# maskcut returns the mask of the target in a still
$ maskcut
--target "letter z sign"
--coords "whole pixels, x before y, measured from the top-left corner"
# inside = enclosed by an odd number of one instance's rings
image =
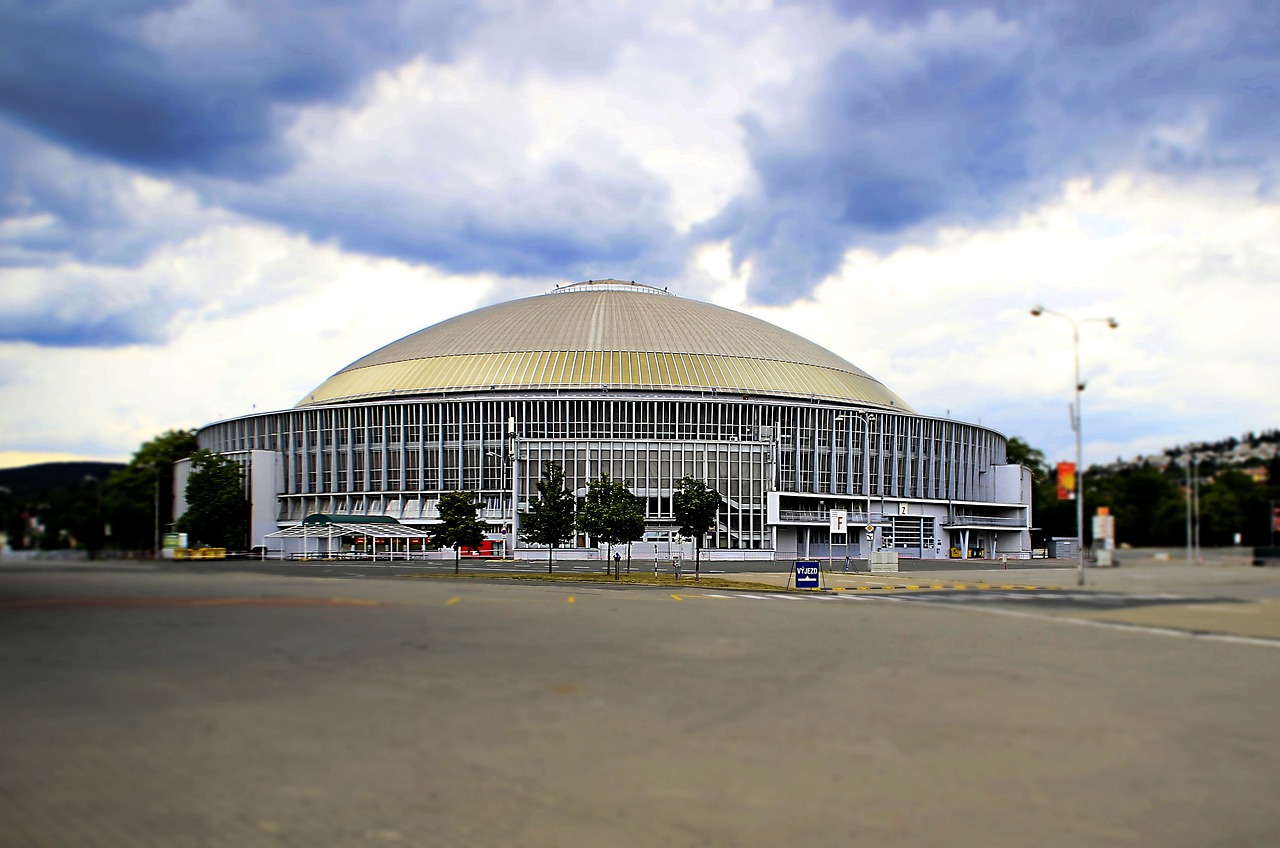
[[[795,584],[796,588],[809,588],[816,589],[820,588],[819,583],[819,561],[795,561]]]

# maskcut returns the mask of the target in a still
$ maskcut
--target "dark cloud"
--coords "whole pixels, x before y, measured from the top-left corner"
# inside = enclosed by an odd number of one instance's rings
[[[1055,194],[1066,180],[1140,167],[1169,174],[1231,168],[1274,179],[1280,129],[1280,4],[1273,2],[982,2],[978,0],[833,0],[827,5],[795,4],[789,15],[811,11],[865,24],[821,34],[848,43],[814,45],[828,59],[742,120],[745,149],[754,173],[752,185],[686,239],[671,223],[669,187],[626,154],[574,138],[560,155],[528,153],[529,113],[485,115],[482,95],[448,91],[438,104],[386,122],[395,138],[421,140],[410,152],[380,148],[374,119],[359,144],[336,137],[309,149],[295,120],[305,107],[357,105],[372,75],[426,56],[442,90],[470,73],[448,68],[454,60],[484,67],[489,80],[590,78],[610,70],[628,39],[642,39],[648,21],[629,9],[588,15],[547,3],[477,13],[472,3],[316,2],[202,4],[181,0],[53,2],[0,5],[0,267],[142,264],[157,248],[186,239],[215,219],[254,218],[354,251],[430,264],[447,272],[558,279],[615,276],[661,279],[683,274],[698,243],[728,239],[737,263],[751,262],[750,297],[776,305],[806,296],[854,247],[889,252],[951,225],[980,225],[1013,216]],[[10,314],[3,336],[57,344],[145,342],[165,320],[156,313],[69,313],[44,325]],[[164,198],[137,182],[138,174],[162,178]]]
[[[488,273],[512,277],[590,278],[597,274],[609,277],[623,269],[633,275],[661,279],[680,272],[687,245],[667,220],[668,188],[634,163],[616,159],[593,168],[573,161],[557,161],[530,171],[508,173],[499,188],[486,190],[452,179],[457,167],[446,159],[424,162],[424,169],[440,178],[433,191],[415,185],[366,187],[337,180],[328,171],[316,177],[302,173],[262,187],[223,186],[218,202],[249,216],[271,221],[348,250],[421,262],[455,273]]]
[[[0,342],[22,342],[42,347],[73,348],[112,348],[140,344],[155,344],[166,340],[166,334],[156,332],[155,326],[148,323],[145,316],[123,315],[119,314],[93,317],[86,320],[82,315],[72,320],[52,320],[46,315],[18,315],[10,313],[0,316]]]
[[[1005,199],[1025,185],[1030,165],[1026,100],[1029,95],[1012,59],[1002,62],[956,49],[925,56],[909,69],[881,68],[854,50],[836,57],[827,68],[819,94],[810,104],[803,127],[766,128],[760,121],[747,120],[747,148],[760,180],[758,194],[741,200],[705,230],[707,236],[731,237],[736,257],[753,260],[752,296],[764,303],[784,303],[794,299],[835,269],[849,246],[891,246],[899,235],[927,222],[962,214],[992,215]]]
[[[457,36],[474,19],[468,3],[433,3],[431,14],[405,12],[400,2],[325,3],[287,2],[233,4],[216,16],[189,2],[84,2],[6,3],[0,11],[0,110],[12,120],[73,149],[159,173],[194,172],[248,180],[285,169],[292,159],[279,140],[292,107],[349,99],[369,74],[417,55],[448,58]]]
[[[843,17],[860,18],[909,46],[887,59],[873,50],[851,49],[833,57],[797,120],[770,123],[767,115],[743,119],[756,185],[696,233],[701,239],[730,239],[737,263],[752,262],[751,297],[762,303],[784,303],[806,295],[854,246],[889,251],[947,225],[988,223],[1047,198],[1069,178],[1103,176],[1125,167],[1177,173],[1208,168],[1248,168],[1268,180],[1274,178],[1280,129],[1280,5],[1274,2],[1176,3],[1111,3],[1100,1],[1035,4],[848,2],[833,6]],[[975,35],[974,20],[987,21],[991,36]]]
[[[49,267],[66,262],[130,267],[146,260],[159,245],[171,244],[196,234],[220,218],[226,220],[232,216],[202,209],[195,191],[173,190],[155,183],[150,191],[131,169],[99,160],[80,157],[41,141],[28,133],[0,124],[0,268]]]
[[[446,271],[555,276],[618,273],[670,276],[681,268],[684,246],[666,219],[667,188],[631,162],[611,162],[597,168],[565,159],[549,164],[504,166],[504,185],[496,192],[475,187],[453,159],[475,157],[455,140],[469,134],[443,119],[434,122],[420,162],[434,176],[405,189],[376,172],[348,173],[344,163],[314,163],[286,146],[285,135],[299,107],[351,103],[371,74],[424,56],[442,68],[484,23],[487,40],[469,49],[499,72],[517,76],[539,70],[558,77],[598,74],[638,24],[635,13],[567,14],[549,5],[497,12],[487,20],[468,2],[311,2],[211,5],[175,0],[103,3],[86,1],[7,5],[0,9],[0,221],[0,267],[52,266],[66,261],[127,266],[142,264],[155,249],[197,233],[210,215],[222,206],[355,251],[430,263]],[[140,196],[134,178],[139,172],[164,179],[188,194],[185,202]],[[66,343],[69,337],[52,330],[40,337],[44,343]]]
[[[59,280],[26,298],[7,291],[0,296],[0,342],[22,342],[47,347],[113,348],[138,344],[159,344],[167,341],[175,315],[192,305],[190,299],[179,292],[153,287],[136,294],[118,290],[114,292],[103,288],[95,279]]]

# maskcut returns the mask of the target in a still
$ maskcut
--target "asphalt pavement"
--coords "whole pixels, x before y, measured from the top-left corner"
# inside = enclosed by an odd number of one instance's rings
[[[654,587],[457,578],[440,570],[345,564],[243,564],[193,568],[151,563],[0,563],[0,831],[5,845],[496,845],[687,846],[732,845],[1274,845],[1280,833],[1274,786],[1280,771],[1280,632],[1276,632],[1280,569],[1255,569],[1230,561],[1195,564],[1153,558],[1089,572],[1082,591],[1071,568],[913,570],[893,575],[827,573],[820,592],[783,592],[788,573],[739,573],[763,588],[733,591],[693,582]]]

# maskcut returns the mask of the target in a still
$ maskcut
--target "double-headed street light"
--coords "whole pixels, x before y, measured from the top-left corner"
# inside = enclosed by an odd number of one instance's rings
[[[872,495],[870,483],[870,452],[871,448],[870,435],[871,427],[876,419],[876,413],[868,411],[847,410],[838,414],[834,420],[838,423],[856,417],[864,422],[863,469],[862,485],[866,501],[866,520],[869,527],[871,520],[871,503]],[[852,432],[850,432],[850,451],[852,440]],[[881,494],[883,502],[883,488]],[[849,475],[852,476],[852,468]]]
[[[519,458],[518,454],[519,444],[516,429],[516,420],[513,416],[508,419],[502,454],[495,451],[487,451],[488,456],[504,461],[504,476],[506,472],[505,460],[509,457],[511,478],[510,491],[510,547],[507,554],[510,558],[514,558],[519,532],[519,518],[517,506],[518,496],[518,488]]]
[[[1071,422],[1075,434],[1076,460],[1075,478],[1077,565],[1077,573],[1078,585],[1084,586],[1083,520],[1084,508],[1084,469],[1082,455],[1081,396],[1086,385],[1080,375],[1079,326],[1086,323],[1104,323],[1111,329],[1116,329],[1119,325],[1114,317],[1102,318],[1075,319],[1063,313],[1048,309],[1041,305],[1037,305],[1031,309],[1031,316],[1038,317],[1044,314],[1054,315],[1068,321],[1072,325],[1074,354],[1074,402],[1072,407]]]

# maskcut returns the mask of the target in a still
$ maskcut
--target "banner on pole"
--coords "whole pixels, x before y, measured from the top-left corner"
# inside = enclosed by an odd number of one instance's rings
[[[1058,500],[1069,500],[1075,498],[1077,485],[1076,467],[1074,462],[1059,462],[1057,466]]]

